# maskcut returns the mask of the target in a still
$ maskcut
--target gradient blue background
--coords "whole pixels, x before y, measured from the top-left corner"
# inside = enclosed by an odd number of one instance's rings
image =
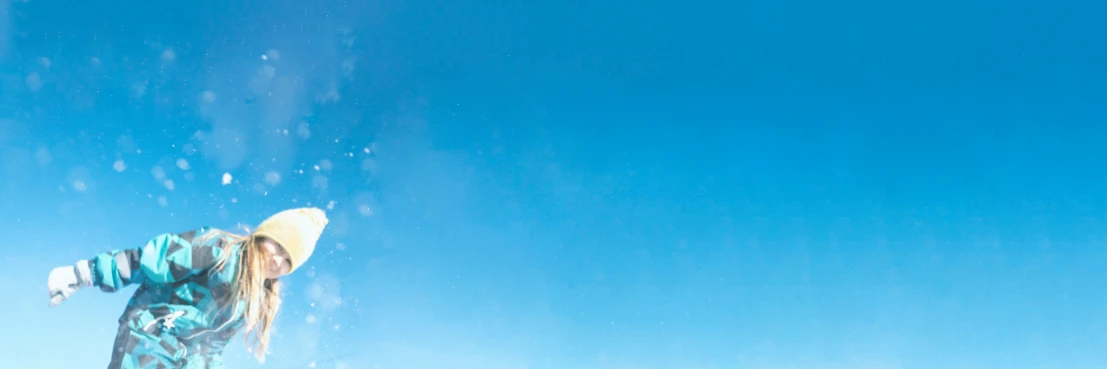
[[[257,223],[273,212],[298,205],[330,206],[331,225],[309,264],[288,279],[288,294],[266,368],[431,369],[684,369],[1099,368],[1107,359],[1107,268],[1107,54],[1103,5],[1056,2],[851,1],[843,2],[605,2],[195,1],[189,2],[0,0],[0,231],[4,236],[0,289],[6,341],[0,346],[5,368],[102,367],[108,360],[116,324],[129,293],[80,292],[60,307],[48,309],[45,282],[49,270],[110,249],[137,247],[157,233]],[[231,368],[255,368],[237,337],[227,352]]]

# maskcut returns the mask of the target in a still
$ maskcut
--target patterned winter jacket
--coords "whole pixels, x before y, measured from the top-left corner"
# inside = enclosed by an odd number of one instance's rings
[[[94,286],[106,292],[115,292],[131,285],[139,285],[120,319],[120,335],[138,336],[147,346],[158,345],[177,359],[209,368],[222,367],[222,349],[242,326],[242,304],[234,304],[234,308],[223,308],[230,291],[230,283],[238,267],[238,255],[231,256],[224,269],[217,272],[212,268],[220,256],[227,252],[241,253],[241,243],[235,243],[224,230],[204,227],[179,234],[164,234],[151,239],[141,248],[111,251],[97,255],[89,261]]]

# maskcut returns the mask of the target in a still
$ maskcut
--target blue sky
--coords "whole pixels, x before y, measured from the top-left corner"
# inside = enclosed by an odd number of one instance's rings
[[[1107,203],[1105,196],[1107,64],[1101,4],[1013,2],[662,3],[658,2],[339,2],[65,2],[0,0],[0,207],[0,231],[7,235],[0,292],[11,297],[3,312],[16,339],[0,348],[12,368],[68,367],[108,361],[116,321],[129,295],[82,291],[57,309],[48,308],[44,281],[49,270],[110,249],[136,247],[158,233],[257,223],[276,210],[305,205],[329,207],[332,222],[309,265],[292,276],[268,368],[458,368],[628,368],[881,369],[920,368],[1091,368],[1105,360]],[[237,338],[227,351],[231,368],[254,368]]]

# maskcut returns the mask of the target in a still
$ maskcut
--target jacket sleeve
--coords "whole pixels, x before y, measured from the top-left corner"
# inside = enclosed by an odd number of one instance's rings
[[[195,230],[177,234],[169,233],[160,235],[150,240],[141,248],[111,251],[97,255],[89,261],[93,285],[106,292],[115,292],[133,284],[169,284],[186,279],[214,265],[222,250],[222,242],[192,242],[210,230],[205,227]]]

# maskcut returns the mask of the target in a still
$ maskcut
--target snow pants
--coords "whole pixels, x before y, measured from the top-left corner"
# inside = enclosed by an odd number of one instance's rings
[[[222,369],[222,365],[210,365],[200,355],[194,355],[190,357],[188,347],[182,344],[174,337],[169,335],[155,334],[131,328],[127,323],[121,323],[114,343],[113,352],[107,369]]]

